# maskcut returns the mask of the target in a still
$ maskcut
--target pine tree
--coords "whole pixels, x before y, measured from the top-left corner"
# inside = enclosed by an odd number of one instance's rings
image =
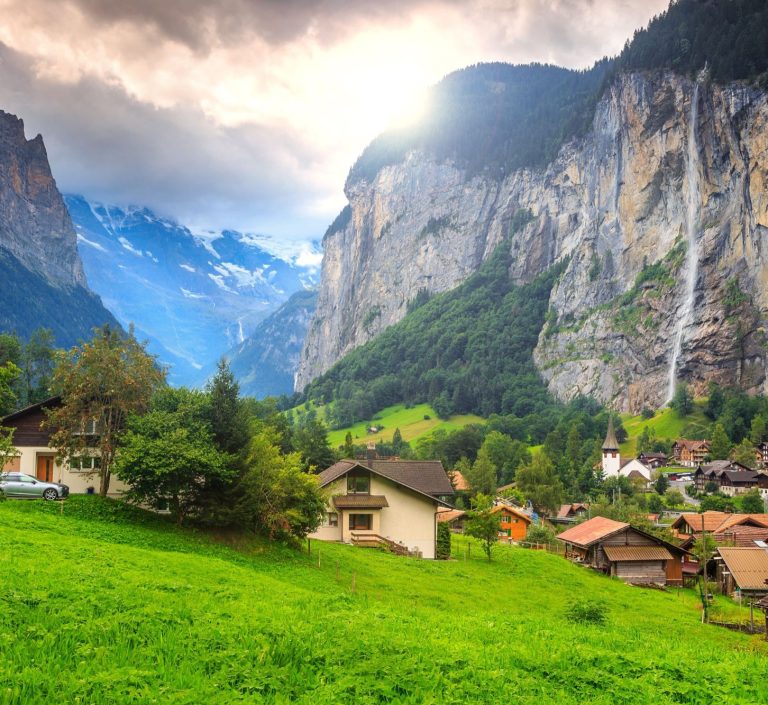
[[[752,420],[750,434],[750,439],[754,445],[759,445],[766,437],[766,433],[768,430],[765,417],[761,414],[757,414]]]
[[[496,469],[489,456],[487,448],[481,447],[478,453],[477,458],[472,466],[468,479],[473,493],[489,495],[495,494],[497,488],[496,479]]]
[[[238,454],[244,452],[247,446],[249,437],[249,424],[239,397],[239,386],[225,358],[221,358],[217,364],[217,371],[206,387],[210,397],[210,422],[215,442],[218,448],[227,453]]]
[[[713,459],[718,460],[728,459],[732,445],[730,440],[722,424],[717,423],[713,431],[710,449],[710,453]]]

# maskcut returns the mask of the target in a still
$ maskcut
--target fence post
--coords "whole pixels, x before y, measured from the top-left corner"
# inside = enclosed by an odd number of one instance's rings
[[[340,567],[338,559],[336,562],[336,580],[338,581],[340,578]]]
[[[308,536],[307,541],[307,547],[308,555],[311,555],[311,540]]]
[[[321,568],[321,552],[319,547],[317,553],[318,559],[318,563],[317,561],[318,568]]]
[[[356,572],[353,572],[352,579],[351,591],[354,595],[356,592]]]

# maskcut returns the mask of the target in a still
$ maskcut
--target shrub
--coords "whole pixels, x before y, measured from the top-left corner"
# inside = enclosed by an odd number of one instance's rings
[[[654,417],[655,413],[656,412],[652,409],[648,407],[644,407],[641,412],[641,415],[643,419],[648,420]]]
[[[437,527],[437,534],[436,557],[441,560],[446,560],[450,558],[451,554],[451,536],[450,525],[446,522],[440,522]]]
[[[582,624],[589,624],[602,625],[606,623],[607,619],[607,608],[605,604],[601,602],[593,600],[583,600],[572,603],[566,611],[566,617],[570,621]]]
[[[539,544],[550,544],[555,542],[555,534],[554,530],[542,524],[531,524],[528,529],[525,540],[530,543]]]

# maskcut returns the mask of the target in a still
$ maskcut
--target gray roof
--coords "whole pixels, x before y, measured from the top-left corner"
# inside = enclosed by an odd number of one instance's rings
[[[423,494],[430,496],[452,496],[454,492],[452,485],[448,476],[440,460],[421,461],[399,460],[356,460],[344,459],[318,474],[320,485],[324,486],[344,475],[354,468],[358,467],[372,471],[376,474]]]

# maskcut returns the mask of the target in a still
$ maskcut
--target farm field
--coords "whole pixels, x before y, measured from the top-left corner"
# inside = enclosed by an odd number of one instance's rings
[[[768,649],[762,640],[700,623],[696,597],[689,591],[665,592],[628,587],[549,554],[500,546],[489,564],[474,543],[468,561],[463,538],[455,547],[456,561],[444,562],[417,561],[365,549],[313,542],[313,553],[255,540],[230,540],[235,549],[175,528],[142,513],[96,497],[72,497],[60,514],[60,505],[9,501],[0,504],[0,691],[2,705],[157,703],[187,704],[262,703],[362,704],[555,703],[715,703],[719,705],[768,702]],[[570,604],[588,599],[607,608],[605,625],[576,623],[566,615]]]

